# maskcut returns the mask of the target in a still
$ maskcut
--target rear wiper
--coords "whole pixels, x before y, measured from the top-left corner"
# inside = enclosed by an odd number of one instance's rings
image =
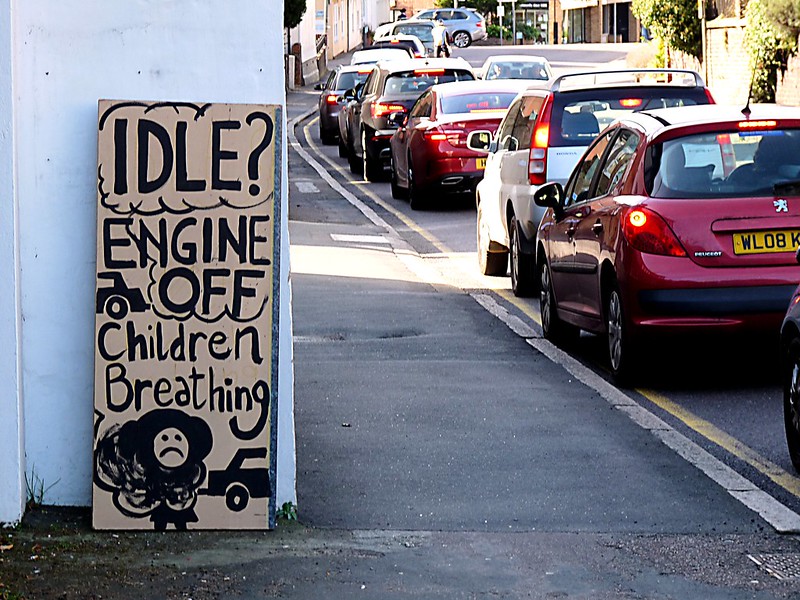
[[[800,180],[789,180],[787,181],[781,181],[773,185],[773,192],[777,195],[794,193],[795,194],[800,194]]]

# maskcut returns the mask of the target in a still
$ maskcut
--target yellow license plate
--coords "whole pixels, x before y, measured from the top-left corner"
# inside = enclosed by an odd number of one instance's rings
[[[774,230],[776,231],[753,232],[733,233],[733,245],[734,253],[738,255],[784,252],[795,252],[800,245],[800,230]]]
[[[476,168],[479,169],[485,169],[487,159],[485,158],[477,158],[476,161]]]

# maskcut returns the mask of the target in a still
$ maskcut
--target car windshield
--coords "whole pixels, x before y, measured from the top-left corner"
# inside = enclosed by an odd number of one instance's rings
[[[436,84],[457,81],[473,80],[474,76],[469,71],[443,68],[437,69],[432,68],[393,73],[387,77],[384,87],[384,94],[401,93],[415,93],[420,94],[429,87]]]
[[[478,92],[478,93],[454,95],[454,96],[443,96],[440,101],[441,107],[441,112],[446,114],[465,113],[472,113],[489,112],[507,109],[510,104],[517,95],[512,92]]]
[[[550,144],[557,146],[588,146],[598,133],[615,120],[630,112],[661,108],[706,104],[710,101],[703,88],[682,89],[678,88],[638,88],[632,87],[601,91],[602,95],[596,91],[569,92],[558,94],[553,112],[554,116],[550,132]]]
[[[545,80],[549,79],[549,74],[544,63],[528,62],[494,62],[488,68],[485,77],[486,80],[501,79],[522,79]]]
[[[417,37],[423,42],[433,42],[433,32],[432,34],[433,27],[422,24],[400,24],[395,27],[394,33],[397,34],[413,35]]]
[[[773,128],[761,130],[728,131],[690,135],[650,146],[645,161],[645,182],[648,193],[655,198],[718,198],[787,195],[800,195],[800,130]]]

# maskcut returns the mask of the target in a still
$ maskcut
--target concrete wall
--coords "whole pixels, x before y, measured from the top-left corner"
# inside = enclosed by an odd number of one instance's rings
[[[0,289],[1,326],[0,391],[0,521],[15,521],[19,512],[13,465],[16,445],[23,435],[15,435],[15,363],[21,365],[24,408],[24,444],[28,481],[47,489],[44,502],[62,505],[90,504],[93,406],[94,306],[97,107],[98,98],[286,104],[284,87],[274,85],[283,78],[282,3],[271,0],[232,0],[223,4],[189,0],[140,0],[124,3],[95,0],[0,0],[0,42],[14,62],[0,61]],[[288,286],[288,233],[283,236],[281,366],[279,442],[283,433],[285,446],[279,450],[278,503],[294,500],[294,433],[281,430],[290,423],[292,396],[290,296]],[[20,277],[21,316],[15,308],[16,277]],[[284,158],[283,215],[287,216],[286,165]],[[21,361],[12,358],[18,345],[15,327],[21,331]],[[18,235],[12,235],[15,207],[18,211]],[[19,265],[15,261],[14,242],[19,244]]]

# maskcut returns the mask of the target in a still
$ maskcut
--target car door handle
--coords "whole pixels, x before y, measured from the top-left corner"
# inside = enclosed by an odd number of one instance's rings
[[[603,229],[603,224],[599,221],[598,221],[593,224],[591,228],[594,234],[599,236],[602,233]]]

